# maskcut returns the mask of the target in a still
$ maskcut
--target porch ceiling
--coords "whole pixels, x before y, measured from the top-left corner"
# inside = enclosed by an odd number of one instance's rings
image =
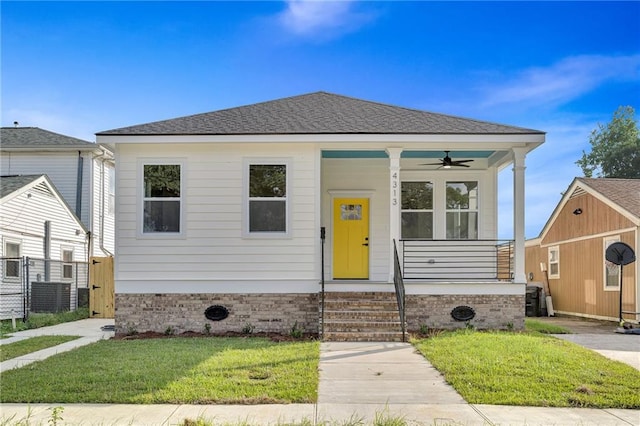
[[[383,150],[322,150],[322,158],[344,158],[348,159],[369,158],[388,158],[387,152]],[[409,150],[401,152],[401,158],[426,159],[438,159],[444,157],[444,151],[440,150],[424,151]],[[459,151],[451,150],[449,156],[456,158],[481,158],[486,159],[492,156],[496,151],[491,150],[487,151]]]

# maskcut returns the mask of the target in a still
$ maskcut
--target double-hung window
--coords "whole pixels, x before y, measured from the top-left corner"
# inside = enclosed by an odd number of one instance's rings
[[[247,196],[247,218],[245,230],[249,235],[257,235],[262,234],[273,235],[280,234],[285,235],[289,234],[288,191],[289,173],[287,161],[272,161],[266,162],[256,161],[246,162],[247,178]]]
[[[560,253],[559,246],[548,247],[548,261],[549,265],[548,270],[548,278],[553,279],[560,279]]]
[[[478,239],[478,214],[479,210],[478,201],[478,181],[448,181],[446,184],[446,239]]]
[[[15,242],[5,241],[4,259],[4,277],[10,279],[15,279],[20,278],[20,243]]]
[[[163,233],[181,233],[182,187],[182,165],[173,163],[164,164],[143,164],[143,207],[142,228],[144,234]]]
[[[73,261],[73,250],[69,249],[62,249],[62,279],[73,279],[73,270],[74,266]]]
[[[433,182],[414,182],[406,181],[401,183],[401,193],[402,197],[401,204],[401,232],[402,238],[407,239],[413,238],[420,239],[433,239]]]

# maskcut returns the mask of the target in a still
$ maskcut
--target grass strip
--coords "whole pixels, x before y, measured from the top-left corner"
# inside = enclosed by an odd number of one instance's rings
[[[565,407],[617,408],[640,409],[640,372],[625,364],[610,360],[592,351],[572,343],[541,334],[464,331],[443,333],[430,339],[414,340],[414,344],[467,402],[477,404]]]
[[[309,403],[317,400],[319,342],[275,342],[260,338],[177,338],[130,340],[105,340],[67,352],[21,368],[0,373],[2,385],[1,402],[38,403],[71,403],[212,404]]]
[[[527,318],[525,320],[525,324],[526,330],[546,334],[571,334],[571,331],[563,327],[556,325],[540,321]]]
[[[12,320],[2,320],[0,323],[0,338],[6,337],[13,332],[55,325],[62,323],[85,319],[89,317],[89,312],[88,308],[78,308],[77,310],[57,313],[30,313],[28,321],[16,320],[16,328],[12,329]]]
[[[19,341],[12,343],[0,345],[0,362],[4,361],[51,347],[80,338],[78,336],[52,335],[50,336],[38,336]]]

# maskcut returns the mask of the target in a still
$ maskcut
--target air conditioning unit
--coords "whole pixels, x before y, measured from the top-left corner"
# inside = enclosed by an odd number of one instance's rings
[[[51,313],[70,311],[71,307],[71,283],[55,282],[31,282],[31,306],[30,311],[38,313],[42,312]]]

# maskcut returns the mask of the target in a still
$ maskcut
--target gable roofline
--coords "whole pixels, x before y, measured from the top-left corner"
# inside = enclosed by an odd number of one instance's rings
[[[102,146],[98,144],[36,127],[0,127],[0,150],[5,152],[48,151],[98,151],[102,149],[112,151],[108,146]]]
[[[120,136],[237,136],[260,135],[528,135],[545,135],[541,131],[436,113],[429,112],[370,101],[320,91],[306,94],[209,112],[99,132],[97,137]]]
[[[40,175],[22,175],[0,176],[0,182],[2,182],[2,192],[0,195],[0,204],[6,203],[12,199],[17,197],[35,187],[43,182],[50,190],[53,195],[63,207],[81,230],[86,234],[89,232],[88,228],[84,225],[71,209],[54,184],[46,174]],[[15,185],[10,184],[6,185],[6,180],[16,180]]]
[[[612,200],[604,193],[590,185],[590,181],[594,179],[602,179],[610,181],[617,180],[610,178],[589,178],[575,177],[572,182],[564,193],[560,201],[555,208],[539,234],[538,239],[543,240],[560,213],[569,200],[577,189],[580,189],[591,195],[628,219],[636,226],[640,227],[640,215],[634,213],[625,208],[618,203]],[[616,179],[620,181],[637,181],[638,187],[640,191],[640,179]],[[640,199],[640,192],[636,195]]]

